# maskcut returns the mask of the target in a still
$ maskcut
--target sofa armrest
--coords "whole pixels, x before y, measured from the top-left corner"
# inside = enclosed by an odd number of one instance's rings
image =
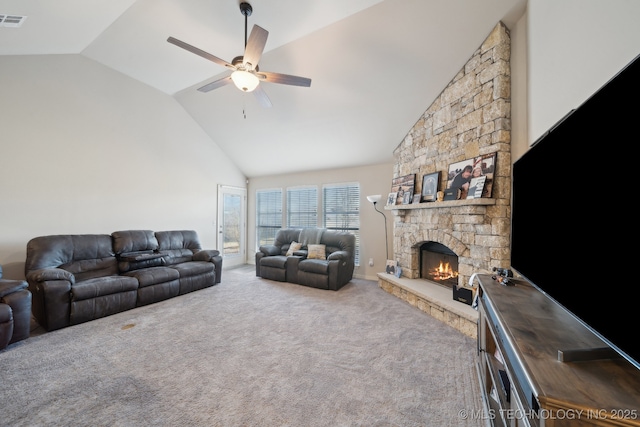
[[[0,279],[0,299],[7,295],[23,290],[27,288],[27,282],[20,280],[16,280]]]
[[[197,261],[206,261],[213,262],[214,258],[218,257],[221,253],[217,250],[209,249],[211,250],[201,250],[197,252],[193,255],[193,259]]]
[[[75,282],[75,276],[68,271],[60,268],[43,268],[29,271],[25,274],[28,282],[28,289],[32,295],[32,312],[39,325],[48,331],[54,330],[69,326],[70,320],[71,288]]]
[[[272,256],[281,255],[281,249],[278,247],[274,245],[263,245],[261,246],[260,247],[260,251],[266,256]]]
[[[205,261],[213,263],[215,266],[215,282],[216,284],[221,282],[222,268],[223,258],[218,250],[208,249],[210,250],[201,250],[197,252],[193,255],[193,261]]]
[[[294,251],[293,255],[296,256],[307,259],[306,258],[308,257],[308,250],[304,249],[299,249],[301,250]]]
[[[75,284],[75,276],[68,271],[60,268],[47,268],[35,270],[28,272],[26,277],[28,281],[33,283],[40,282],[60,280],[64,280],[68,281],[72,284]]]
[[[335,251],[328,255],[327,260],[341,260],[348,261],[350,257],[349,253],[346,251]]]

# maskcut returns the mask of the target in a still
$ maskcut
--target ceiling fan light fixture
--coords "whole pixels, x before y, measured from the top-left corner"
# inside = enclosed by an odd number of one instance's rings
[[[254,90],[258,86],[259,82],[258,77],[254,74],[246,71],[240,70],[236,70],[230,75],[233,81],[237,88],[245,92],[250,92]]]

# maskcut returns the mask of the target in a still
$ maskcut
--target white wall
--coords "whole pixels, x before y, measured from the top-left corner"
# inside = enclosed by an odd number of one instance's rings
[[[528,2],[528,98],[529,120],[528,129],[531,144],[572,109],[577,108],[588,98],[640,53],[640,0],[533,0]]]
[[[0,80],[4,84],[0,101],[0,261],[6,278],[22,278],[28,240],[39,235],[75,233],[110,233],[117,230],[134,229],[168,230],[173,229],[194,229],[199,233],[203,247],[216,248],[217,183],[245,187],[245,178],[221,151],[173,98],[79,55],[49,55],[45,56],[0,56]]]
[[[511,131],[511,157],[512,162],[518,159],[529,147],[528,131],[527,78],[527,15],[526,13],[510,28],[511,44],[511,122],[512,126]]]
[[[386,258],[384,230],[385,226],[384,217],[374,210],[373,205],[365,199],[367,195],[382,194],[382,199],[376,207],[386,215],[389,250],[389,255],[393,256],[393,212],[383,210],[387,195],[391,190],[391,183],[393,175],[393,164],[387,164],[341,169],[336,169],[303,173],[277,175],[251,179],[248,188],[248,263],[255,263],[256,241],[255,235],[256,213],[255,195],[257,190],[264,189],[281,188],[286,195],[286,187],[309,185],[317,185],[320,193],[323,184],[359,182],[361,194],[360,209],[361,214],[360,235],[360,266],[356,268],[355,277],[377,280],[376,273],[384,271]],[[374,266],[370,267],[368,263],[370,258],[374,258]]]

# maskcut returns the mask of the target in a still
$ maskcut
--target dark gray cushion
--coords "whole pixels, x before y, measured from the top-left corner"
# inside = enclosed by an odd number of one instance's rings
[[[145,251],[154,251],[158,249],[159,244],[153,231],[151,230],[126,230],[113,232],[111,235],[113,239],[113,249],[115,254],[119,256],[123,254]]]
[[[299,262],[298,269],[308,273],[321,274],[325,275],[328,274],[328,270],[329,262],[325,260],[307,259]]]
[[[178,271],[174,268],[166,267],[155,267],[151,268],[145,268],[127,272],[124,275],[137,278],[140,287],[144,287],[167,282],[179,279],[180,275]]]
[[[89,299],[138,289],[138,280],[132,277],[122,276],[110,276],[105,277],[95,278],[76,283],[71,289],[71,300],[74,301]]]
[[[111,235],[53,235],[38,237],[29,241],[27,245],[27,256],[25,264],[25,273],[35,270],[59,267],[75,275],[75,279],[80,281],[95,277],[99,277],[118,274],[117,262],[112,247]]]
[[[264,267],[269,267],[285,269],[286,267],[287,257],[283,255],[277,255],[275,256],[271,256],[265,257],[260,260],[260,265]]]

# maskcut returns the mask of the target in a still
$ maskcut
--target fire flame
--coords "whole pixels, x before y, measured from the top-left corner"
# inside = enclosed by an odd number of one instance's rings
[[[458,272],[453,270],[448,262],[444,263],[440,261],[439,267],[433,269],[431,274],[433,280],[446,280],[458,277]]]

